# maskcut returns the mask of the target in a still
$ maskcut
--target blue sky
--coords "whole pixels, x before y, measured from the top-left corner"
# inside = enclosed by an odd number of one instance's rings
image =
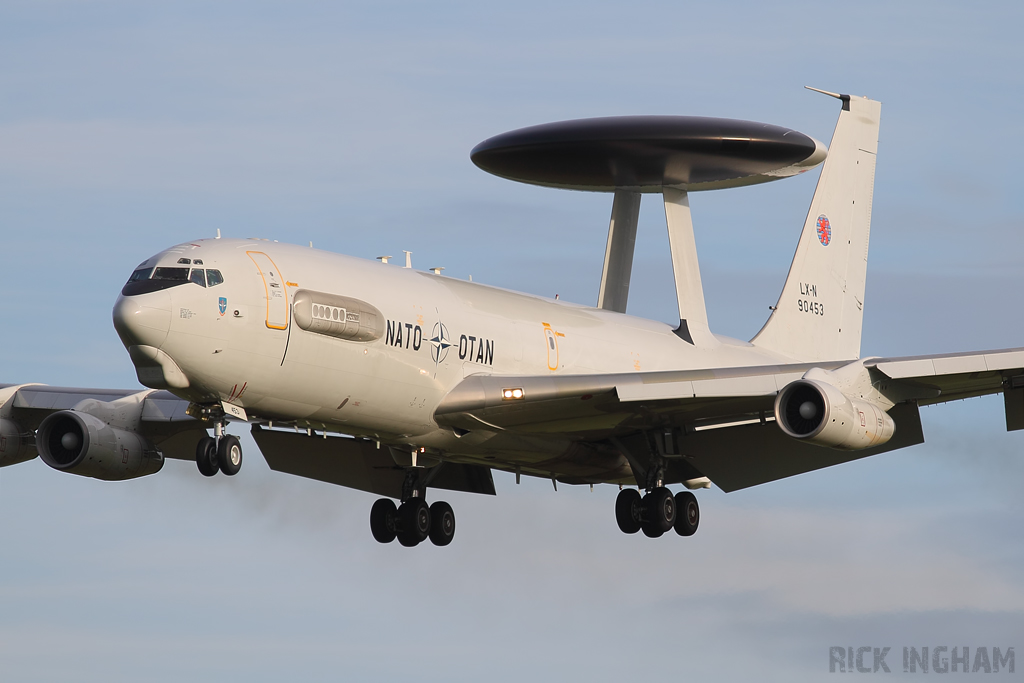
[[[116,292],[137,263],[170,244],[216,234],[269,237],[370,258],[411,249],[416,267],[444,265],[446,274],[591,304],[596,298],[611,198],[517,185],[479,172],[467,157],[476,142],[512,128],[568,118],[624,114],[682,114],[743,118],[791,127],[828,142],[838,113],[835,101],[801,89],[806,84],[883,101],[864,332],[864,355],[896,355],[1024,346],[1018,293],[1024,237],[1016,161],[1024,154],[1020,6],[1010,3],[542,3],[0,2],[0,310],[4,324],[0,381],[110,387],[137,387],[133,369],[109,322]],[[380,546],[367,533],[369,495],[271,473],[248,438],[242,474],[205,480],[187,463],[170,462],[159,475],[117,485],[64,475],[36,461],[0,470],[0,676],[5,680],[446,680],[611,680],[661,674],[712,680],[818,681],[827,673],[829,645],[894,647],[888,664],[900,677],[902,645],[1024,646],[1022,436],[1005,431],[998,396],[923,410],[927,444],[729,495],[702,491],[702,530],[692,539],[625,537],[613,525],[613,487],[575,488],[496,476],[497,498],[448,495],[458,514],[459,536],[448,549]],[[781,288],[817,175],[692,197],[710,324],[719,332],[747,339],[759,329]],[[647,197],[642,212],[629,313],[670,321],[675,310],[662,207]]]

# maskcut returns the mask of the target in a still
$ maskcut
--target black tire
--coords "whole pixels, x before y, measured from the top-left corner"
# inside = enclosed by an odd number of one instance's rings
[[[655,489],[643,497],[643,529],[645,534],[651,537],[657,537],[672,529],[676,520],[676,508],[675,499],[671,491],[663,486]]]
[[[210,477],[214,476],[218,471],[217,448],[216,442],[212,437],[204,436],[199,441],[196,448],[196,461],[198,469],[203,476]]]
[[[642,530],[644,535],[650,538],[657,538],[662,536],[664,532],[660,530],[657,526],[648,522],[644,522],[642,525]]]
[[[370,528],[373,536],[379,543],[391,543],[396,537],[396,527],[397,507],[391,499],[379,499],[372,505],[370,513]]]
[[[399,530],[397,536],[399,541],[403,546],[412,547],[427,539],[430,531],[430,509],[422,498],[417,497],[406,501],[398,508]]]
[[[693,493],[687,491],[678,493],[675,498],[677,511],[676,520],[674,526],[676,533],[681,536],[691,536],[696,532],[699,525],[700,514],[697,500]]]
[[[226,475],[231,476],[237,474],[241,467],[242,463],[242,450],[239,439],[232,435],[225,435],[221,437],[217,450],[217,462],[221,471]]]
[[[620,491],[615,501],[615,515],[618,526],[621,531],[628,534],[634,534],[641,530],[641,516],[642,498],[636,489],[628,488]]]
[[[445,546],[451,543],[454,537],[455,531],[455,516],[452,508],[448,503],[441,501],[437,501],[429,507],[430,523],[429,537],[432,543],[437,546]]]

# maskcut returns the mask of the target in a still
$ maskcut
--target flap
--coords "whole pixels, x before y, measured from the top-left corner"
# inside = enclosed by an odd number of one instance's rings
[[[899,404],[888,411],[896,425],[894,436],[889,442],[877,447],[855,451],[832,449],[796,440],[784,434],[777,424],[770,422],[703,431],[687,434],[682,445],[687,461],[724,491],[729,492],[921,443],[924,439],[918,408],[915,404]]]
[[[343,437],[308,436],[304,433],[300,433],[263,429],[254,424],[252,434],[261,452],[272,470],[394,498],[400,498],[406,470],[396,465],[386,447],[378,448],[373,441]],[[494,495],[495,491],[490,467],[447,462],[425,471],[429,488],[436,488]]]

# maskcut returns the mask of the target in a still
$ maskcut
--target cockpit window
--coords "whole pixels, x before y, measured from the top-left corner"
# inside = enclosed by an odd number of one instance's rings
[[[134,282],[149,279],[150,275],[152,274],[153,268],[141,268],[134,271],[128,281],[129,282]]]
[[[136,269],[122,289],[122,295],[127,296],[139,295],[162,290],[189,283],[189,268],[165,267],[157,268],[142,268]]]
[[[159,267],[155,269],[152,279],[157,280],[166,280],[187,282],[189,279],[189,268],[169,267]]]
[[[122,295],[129,296],[159,291],[191,282],[202,287],[211,287],[225,282],[220,270],[205,270],[201,268],[167,266],[154,268],[137,268],[132,274],[122,290]]]

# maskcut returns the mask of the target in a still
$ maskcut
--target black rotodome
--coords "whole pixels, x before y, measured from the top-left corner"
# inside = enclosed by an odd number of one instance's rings
[[[812,138],[793,130],[773,125],[740,120],[682,116],[633,116],[573,120],[528,127],[497,135],[477,145],[471,152],[471,160],[482,170],[515,181],[554,187],[598,191],[627,188],[658,192],[663,185],[684,186],[692,190],[710,189],[772,180],[772,173],[806,160],[815,152],[816,144]]]

